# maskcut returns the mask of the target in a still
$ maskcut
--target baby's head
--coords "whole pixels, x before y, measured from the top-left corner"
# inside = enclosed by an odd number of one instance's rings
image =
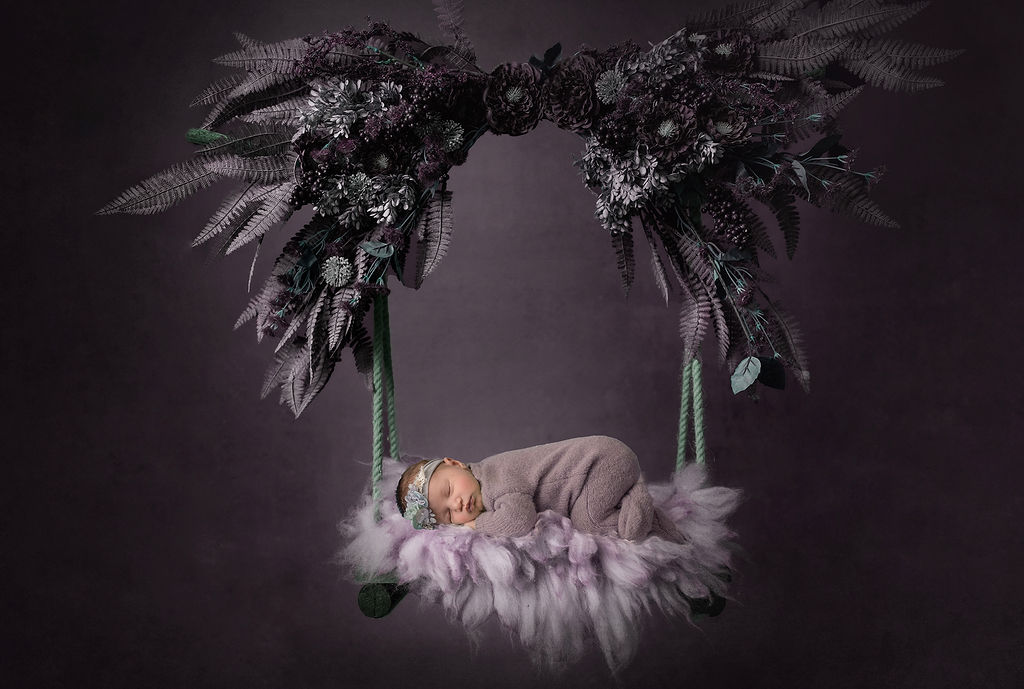
[[[423,460],[412,465],[405,470],[396,489],[396,500],[402,514],[413,523],[415,529],[432,528],[438,524],[463,524],[473,521],[483,510],[480,484],[466,464],[448,457],[437,460]]]

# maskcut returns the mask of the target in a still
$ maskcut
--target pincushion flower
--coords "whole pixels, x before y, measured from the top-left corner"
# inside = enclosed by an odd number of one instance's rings
[[[536,127],[542,111],[542,94],[540,89],[541,71],[529,63],[506,63],[498,66],[492,71],[484,92],[484,101],[486,108],[486,117],[489,127],[496,133],[515,136],[524,134]]]
[[[597,63],[593,56],[585,53],[580,53],[570,58],[555,68],[543,86],[544,100],[544,116],[563,129],[579,133],[589,131],[599,110],[599,103],[595,89],[595,81],[599,72]]]
[[[727,31],[719,38],[712,38],[707,41],[707,52],[705,56],[705,64],[710,68],[717,71],[737,72],[746,74],[751,72],[754,67],[757,47],[750,35],[741,31]]]

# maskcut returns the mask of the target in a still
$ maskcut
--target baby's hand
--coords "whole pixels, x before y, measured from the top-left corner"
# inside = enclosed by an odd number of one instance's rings
[[[470,528],[475,530],[475,518],[473,521],[467,522],[463,525]]]

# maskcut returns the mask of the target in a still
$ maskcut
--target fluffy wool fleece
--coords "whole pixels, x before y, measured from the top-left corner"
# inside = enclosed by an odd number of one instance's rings
[[[626,666],[635,654],[644,619],[653,609],[689,619],[690,608],[678,591],[694,598],[706,597],[710,591],[726,596],[725,582],[715,575],[731,565],[733,534],[723,522],[738,506],[740,490],[706,486],[707,475],[702,465],[689,464],[664,484],[647,484],[656,506],[665,511],[690,542],[680,545],[653,536],[639,543],[575,531],[568,519],[550,511],[542,512],[532,533],[516,538],[485,535],[465,527],[440,527],[434,530],[416,530],[399,512],[391,490],[383,490],[380,523],[375,522],[372,499],[368,496],[339,527],[345,542],[337,560],[354,573],[393,573],[419,597],[442,605],[449,618],[458,622],[479,643],[484,621],[494,614],[511,636],[520,640],[537,666],[561,670],[580,657],[591,639],[598,644],[612,673]],[[394,487],[407,464],[385,459],[383,487]]]

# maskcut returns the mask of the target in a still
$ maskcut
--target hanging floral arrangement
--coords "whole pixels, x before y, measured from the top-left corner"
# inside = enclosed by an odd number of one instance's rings
[[[916,71],[955,57],[959,52],[880,38],[929,3],[886,4],[873,0],[747,2],[707,11],[649,50],[628,41],[604,50],[581,50],[563,59],[557,43],[541,57],[482,71],[461,23],[461,3],[436,0],[441,29],[450,43],[438,45],[383,23],[264,45],[237,33],[240,49],[215,60],[238,71],[212,84],[191,103],[210,110],[188,137],[197,147],[194,156],[128,189],[98,213],[156,213],[221,179],[235,186],[193,242],[223,255],[254,244],[253,269],[265,234],[308,204],[314,217],[295,233],[235,324],[255,321],[258,340],[270,335],[279,342],[261,394],[280,388],[280,399],[298,416],[323,388],[346,349],[364,375],[372,369],[371,342],[363,320],[375,296],[386,292],[389,274],[417,289],[445,257],[452,235],[452,192],[446,187],[450,168],[464,164],[474,143],[486,132],[522,136],[546,119],[582,138],[583,150],[575,164],[595,197],[595,217],[609,237],[626,292],[635,280],[634,244],[639,234],[651,247],[651,271],[666,303],[678,293],[684,362],[694,357],[710,332],[737,392],[758,383],[781,388],[788,372],[806,389],[810,375],[795,323],[764,291],[759,255],[776,253],[772,232],[750,206],[754,201],[771,211],[787,256],[792,257],[799,242],[798,200],[873,224],[898,226],[867,194],[884,170],[856,170],[856,152],[842,143],[835,116],[868,85],[914,92],[942,84]]]

